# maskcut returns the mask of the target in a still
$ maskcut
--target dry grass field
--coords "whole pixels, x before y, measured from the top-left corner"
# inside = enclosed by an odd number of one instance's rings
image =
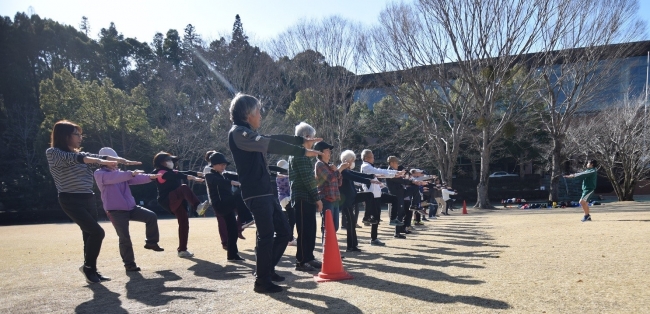
[[[593,222],[580,223],[581,212],[578,208],[533,210],[505,209],[485,211],[469,209],[469,215],[461,215],[457,211],[451,216],[428,222],[405,240],[393,239],[391,229],[387,224],[380,226],[380,239],[387,243],[385,247],[368,246],[369,227],[359,229],[362,253],[344,254],[344,268],[356,278],[347,281],[316,283],[311,274],[293,271],[294,246],[288,248],[277,270],[288,279],[280,284],[287,289],[279,294],[264,295],[253,293],[254,229],[244,231],[247,239],[239,242],[241,254],[247,261],[236,263],[226,262],[226,255],[219,242],[216,218],[191,218],[189,249],[195,253],[195,259],[182,259],[175,256],[177,221],[169,219],[160,220],[162,253],[144,250],[144,224],[132,223],[131,230],[137,262],[142,269],[140,273],[125,273],[119,256],[115,231],[109,222],[102,222],[106,235],[98,263],[100,271],[114,280],[101,284],[87,285],[78,269],[83,262],[81,233],[76,225],[71,223],[0,227],[0,246],[2,250],[0,269],[0,312],[5,313],[266,313],[480,313],[489,312],[528,313],[650,313],[650,202],[619,202],[592,207]],[[345,230],[338,230],[339,245],[345,246]]]

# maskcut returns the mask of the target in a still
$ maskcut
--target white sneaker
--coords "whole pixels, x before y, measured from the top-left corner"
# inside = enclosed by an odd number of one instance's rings
[[[179,251],[177,255],[179,256],[177,257],[186,258],[193,257],[194,255],[194,254],[188,251]]]
[[[199,204],[197,207],[196,211],[199,216],[203,216],[207,210],[208,206],[209,206],[209,202],[208,201],[204,201],[204,202]]]

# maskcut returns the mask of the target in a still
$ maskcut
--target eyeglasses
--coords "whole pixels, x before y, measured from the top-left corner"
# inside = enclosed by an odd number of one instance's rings
[[[81,138],[84,136],[82,134],[75,132],[71,134],[77,136]]]

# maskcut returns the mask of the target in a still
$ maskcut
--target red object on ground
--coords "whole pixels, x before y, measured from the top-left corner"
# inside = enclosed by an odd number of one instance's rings
[[[338,281],[341,280],[353,279],[353,276],[346,272],[343,267],[336,234],[333,223],[333,218],[330,210],[326,210],[325,215],[325,236],[322,267],[321,270],[314,278],[316,282]]]
[[[463,209],[462,214],[468,214],[466,205],[466,201],[464,199],[463,204]]]

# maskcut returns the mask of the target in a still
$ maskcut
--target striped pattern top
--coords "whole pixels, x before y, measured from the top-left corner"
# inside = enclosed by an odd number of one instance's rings
[[[83,157],[90,157],[101,158],[101,156],[84,152],[72,152],[64,151],[58,148],[51,147],[46,150],[46,155],[51,173],[55,182],[56,187],[59,193],[93,193],[93,169],[83,162]]]

